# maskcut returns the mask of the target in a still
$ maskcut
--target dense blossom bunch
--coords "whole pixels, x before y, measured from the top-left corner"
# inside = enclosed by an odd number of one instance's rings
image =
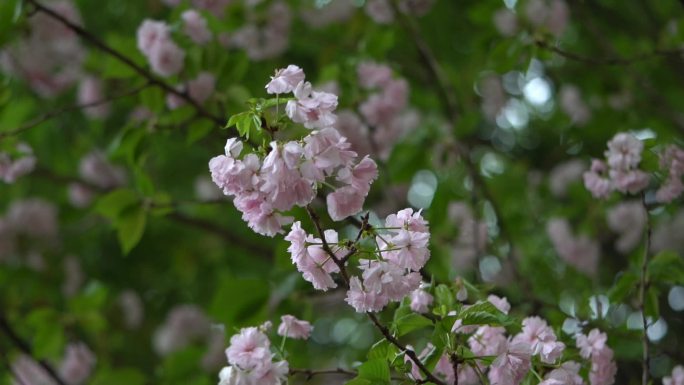
[[[617,368],[613,358],[614,357],[613,350],[606,344],[607,340],[606,334],[601,332],[597,329],[592,329],[588,335],[580,334],[576,335],[576,342],[577,346],[580,350],[580,356],[585,359],[590,359],[591,363],[591,369],[589,375],[591,385],[609,385],[613,383]]]
[[[567,220],[560,218],[553,218],[547,224],[546,231],[557,253],[564,261],[578,270],[589,275],[593,275],[597,272],[600,250],[598,242],[591,239],[586,235],[581,235],[577,236],[573,234],[570,225]]]
[[[665,182],[656,192],[656,200],[662,203],[669,203],[681,195],[684,190],[684,185],[682,182],[682,176],[684,176],[684,150],[676,145],[669,145],[660,155],[660,162],[661,168],[667,173],[667,178]]]
[[[285,2],[279,1],[274,1],[266,10],[266,15],[258,15],[251,6],[247,11],[247,17],[248,23],[232,33],[219,37],[225,46],[239,48],[245,50],[249,58],[256,61],[264,60],[275,57],[283,53],[287,48],[289,44],[289,37],[292,21],[292,12],[289,6]],[[266,19],[262,24],[258,22],[259,19]]]
[[[219,385],[281,385],[286,379],[290,368],[286,360],[274,361],[275,356],[271,351],[271,343],[265,332],[270,326],[266,325],[261,327],[250,327],[241,329],[240,333],[231,337],[230,345],[225,351],[229,365],[223,368],[219,374]]]
[[[176,75],[182,70],[184,63],[185,53],[171,38],[171,32],[170,28],[166,23],[147,19],[140,26],[137,31],[137,44],[138,48],[146,57],[153,71],[159,75],[165,77]]]
[[[361,211],[363,203],[373,181],[377,176],[377,167],[374,161],[366,157],[357,162],[357,154],[351,150],[346,138],[331,126],[335,121],[334,109],[337,105],[336,95],[311,90],[311,85],[305,81],[303,71],[294,65],[277,72],[266,86],[267,92],[277,94],[294,92],[295,99],[288,101],[286,109],[288,116],[294,121],[314,130],[300,141],[270,142],[271,151],[262,160],[256,153],[249,153],[240,158],[244,147],[242,142],[234,138],[228,140],[225,149],[225,154],[213,158],[209,163],[212,179],[225,194],[235,197],[234,204],[243,214],[243,218],[255,232],[271,236],[282,231],[282,225],[291,222],[291,218],[279,214],[296,206],[304,207],[315,198],[319,185],[324,184],[331,186],[334,182],[334,191],[327,196],[328,211],[332,219],[338,221]]]
[[[58,21],[43,13],[38,13],[27,19],[31,33],[7,49],[0,52],[0,67],[7,73],[18,77],[27,82],[34,92],[43,97],[53,97],[63,92],[76,83],[80,77],[82,64],[85,57],[85,52],[76,34]],[[81,18],[77,9],[71,1],[65,0],[51,1],[48,6],[53,11],[75,24],[81,24]]]
[[[608,143],[608,149],[605,153],[606,162],[596,159],[592,160],[591,169],[584,173],[584,182],[595,198],[604,198],[614,191],[635,194],[647,187],[650,179],[648,174],[638,168],[641,161],[641,156],[643,149],[643,143],[632,135],[627,133],[617,133]]]
[[[36,160],[31,147],[24,143],[18,143],[15,150],[18,154],[18,156],[11,157],[7,152],[0,152],[0,179],[6,183],[10,184],[15,182],[18,178],[31,172],[35,168]]]
[[[421,283],[421,276],[419,271],[426,263],[430,255],[428,245],[430,237],[427,223],[422,217],[420,212],[414,212],[409,208],[400,211],[387,217],[385,223],[387,234],[376,234],[375,244],[378,248],[373,250],[371,255],[377,255],[376,259],[360,259],[358,268],[362,271],[361,277],[355,276],[351,277],[349,290],[347,294],[346,301],[358,312],[377,312],[381,310],[390,302],[398,302],[419,288]]]
[[[207,25],[207,21],[202,17],[200,13],[195,10],[190,9],[185,11],[180,15],[183,22],[183,31],[195,44],[203,45],[209,42],[212,38],[212,34]]]
[[[620,235],[615,242],[615,248],[623,254],[631,251],[639,244],[643,237],[643,231],[646,225],[647,218],[647,214],[643,207],[642,203],[638,201],[628,201],[617,204],[607,212],[607,222],[610,229]]]

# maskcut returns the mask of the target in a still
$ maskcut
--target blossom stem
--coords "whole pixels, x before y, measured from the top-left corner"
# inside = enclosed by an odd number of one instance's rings
[[[649,364],[650,358],[648,336],[647,332],[648,326],[645,310],[645,306],[646,294],[649,282],[648,281],[648,271],[649,253],[651,245],[651,237],[652,233],[650,217],[645,197],[645,193],[642,192],[641,201],[646,214],[646,241],[643,259],[641,267],[641,272],[639,294],[638,302],[642,317],[643,330],[642,339],[642,347],[643,351],[642,358],[642,385],[648,385],[649,379]]]

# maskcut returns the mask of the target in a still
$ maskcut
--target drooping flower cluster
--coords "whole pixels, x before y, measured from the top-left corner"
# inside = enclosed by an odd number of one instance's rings
[[[266,15],[259,15],[252,6],[247,8],[247,17],[248,23],[232,33],[223,35],[219,37],[223,45],[229,47],[235,47],[245,50],[248,56],[251,60],[258,61],[275,57],[283,53],[287,48],[289,44],[289,37],[292,21],[292,12],[289,6],[284,1],[274,1],[266,10]],[[258,21],[266,19],[263,23]]]
[[[274,354],[270,351],[271,343],[268,337],[264,332],[269,326],[259,327],[250,327],[241,329],[240,333],[231,337],[230,346],[225,350],[229,365],[223,368],[219,374],[219,385],[281,385],[286,379],[290,368],[286,360],[274,361]]]
[[[598,269],[599,249],[599,244],[585,235],[581,235],[577,236],[573,234],[570,225],[567,220],[559,218],[553,218],[547,224],[546,231],[557,253],[565,262],[588,275],[594,275]]]
[[[0,152],[0,179],[6,183],[10,184],[15,182],[18,178],[31,172],[35,168],[36,158],[31,147],[24,143],[18,143],[15,150],[19,155],[15,157],[10,156],[7,152]]]
[[[45,13],[39,12],[27,19],[30,32],[25,38],[17,40],[16,44],[0,52],[0,67],[7,73],[22,79],[41,97],[53,97],[63,92],[75,84],[81,75],[82,64],[85,57],[85,52],[76,34],[58,21]],[[72,1],[63,0],[49,2],[46,6],[72,23],[81,24],[81,18],[78,10]]]
[[[555,333],[549,326],[546,321],[538,317],[527,317],[522,322],[523,328],[521,332],[513,338],[512,342],[529,345],[531,350],[532,355],[538,355],[543,363],[555,363],[560,357],[565,348],[565,344],[557,340]]]
[[[669,145],[660,155],[660,165],[667,175],[667,178],[665,182],[656,192],[656,201],[663,203],[667,203],[671,202],[678,197],[684,192],[684,185],[682,182],[682,176],[684,176],[684,150],[676,145]]]
[[[576,335],[576,344],[580,351],[580,356],[585,359],[590,359],[591,363],[591,369],[589,375],[591,385],[610,385],[614,382],[614,378],[617,371],[617,367],[613,358],[614,354],[612,349],[606,345],[607,339],[606,334],[601,332],[597,329],[592,329],[588,335],[580,334]]]
[[[607,163],[597,159],[592,160],[592,164],[590,170],[584,173],[584,184],[595,198],[604,198],[614,191],[625,193],[636,194],[648,186],[650,178],[648,174],[638,168],[641,161],[641,156],[643,149],[643,143],[629,133],[618,133],[608,143],[608,149],[605,153]]]
[[[212,38],[212,34],[207,25],[207,21],[203,18],[201,14],[195,10],[191,9],[185,11],[180,15],[183,22],[183,31],[195,44],[203,45],[209,42]]]
[[[390,302],[398,302],[419,288],[421,281],[420,269],[425,265],[430,255],[428,246],[430,235],[427,222],[423,218],[420,213],[409,208],[387,216],[385,223],[387,234],[376,234],[375,243],[378,247],[372,253],[377,255],[377,259],[360,259],[358,268],[362,271],[361,278],[354,276],[350,278],[350,287],[345,300],[358,312],[377,312],[381,310]]]
[[[325,182],[330,187],[334,182],[334,191],[327,196],[328,211],[332,219],[338,221],[361,211],[363,203],[372,183],[377,176],[377,166],[373,160],[366,157],[357,162],[357,155],[343,136],[331,126],[335,120],[334,109],[337,104],[337,96],[328,93],[312,91],[309,83],[304,81],[303,71],[294,65],[278,71],[266,87],[268,93],[279,93],[294,92],[296,99],[288,101],[287,113],[294,121],[314,130],[301,141],[290,141],[285,143],[271,142],[271,150],[263,160],[254,153],[249,153],[240,158],[244,147],[242,142],[234,138],[228,140],[225,149],[225,154],[210,159],[209,166],[213,181],[226,195],[235,196],[234,204],[243,214],[243,218],[255,232],[270,236],[282,232],[281,226],[291,222],[291,218],[279,214],[296,206],[304,207],[315,198],[319,185]]]
[[[137,44],[138,48],[146,57],[153,71],[159,75],[165,77],[169,77],[177,74],[182,70],[184,63],[185,53],[171,38],[171,31],[169,26],[163,22],[146,19],[140,26],[137,31]]]

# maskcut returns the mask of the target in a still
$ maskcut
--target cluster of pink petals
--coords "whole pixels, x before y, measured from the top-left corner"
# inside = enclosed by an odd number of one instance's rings
[[[270,347],[270,341],[263,331],[255,327],[242,328],[239,333],[230,338],[230,346],[225,350],[229,365],[223,368],[219,374],[219,385],[280,385],[286,381],[289,370],[288,362],[283,360],[274,362]]]
[[[649,174],[638,169],[643,149],[643,143],[629,133],[617,133],[608,143],[608,149],[605,154],[607,164],[600,160],[594,159],[590,169],[583,174],[585,186],[595,198],[604,198],[614,191],[635,194],[646,188],[650,180]]]
[[[139,27],[137,31],[137,45],[139,50],[146,56],[153,71],[159,75],[165,77],[176,75],[182,70],[184,63],[185,53],[171,38],[170,29],[168,25],[163,22],[146,19]]]
[[[180,305],[173,308],[169,313],[164,324],[157,329],[153,337],[153,345],[156,352],[161,355],[167,355],[185,347],[194,341],[204,338],[209,334],[210,328],[210,322],[202,310],[198,307],[194,305]]]
[[[647,218],[647,214],[641,202],[636,200],[621,202],[607,211],[607,224],[610,229],[620,235],[615,242],[615,248],[620,252],[625,254],[633,250],[641,241],[643,237],[643,230],[646,225]]]
[[[598,268],[598,264],[600,248],[598,243],[585,235],[575,236],[567,220],[559,218],[553,218],[547,224],[546,231],[558,255],[567,263],[583,273],[590,275],[594,275]]]
[[[591,385],[612,385],[614,382],[614,378],[617,371],[617,367],[613,358],[613,350],[606,345],[607,339],[606,334],[601,332],[597,329],[592,329],[588,335],[580,334],[576,335],[576,344],[580,351],[580,357],[591,360],[591,369],[589,376]]]
[[[230,34],[219,36],[221,43],[227,47],[234,47],[244,49],[251,60],[258,61],[276,57],[283,53],[287,48],[289,44],[289,37],[292,21],[292,13],[290,8],[284,1],[273,1],[266,10],[266,15],[256,15],[252,7],[248,8],[247,13],[247,19],[251,21],[239,29]],[[260,22],[256,20],[265,20],[265,22]]]
[[[663,203],[667,203],[671,202],[678,197],[684,192],[684,185],[682,182],[682,176],[684,176],[684,149],[681,148],[675,145],[669,145],[660,155],[660,164],[662,169],[667,172],[667,178],[665,182],[656,192],[656,201]]]
[[[108,161],[105,154],[98,150],[96,150],[87,154],[80,160],[78,172],[81,179],[84,183],[78,182],[69,183],[68,190],[69,202],[75,207],[82,208],[90,205],[94,197],[97,190],[107,191],[122,186],[126,183],[126,175],[125,171],[122,167],[114,165]]]
[[[251,153],[239,158],[243,148],[243,143],[234,138],[227,141],[225,154],[210,159],[209,166],[213,181],[226,195],[235,196],[234,204],[243,214],[243,218],[255,232],[270,236],[283,232],[281,226],[290,222],[291,218],[282,216],[279,212],[287,211],[295,206],[306,207],[315,197],[319,184],[337,185],[327,197],[327,206],[331,219],[338,221],[361,211],[363,203],[372,183],[377,177],[377,165],[372,159],[365,157],[356,163],[357,153],[351,150],[346,138],[330,126],[335,120],[334,109],[337,97],[331,94],[310,92],[308,97],[289,101],[287,109],[295,122],[320,129],[314,130],[301,141],[290,141],[285,143],[271,142],[271,150],[263,160]],[[298,96],[302,88],[310,88],[309,83],[303,80],[304,73],[297,67],[292,65],[277,72],[266,86],[268,92],[277,93],[292,90]],[[334,104],[327,103],[334,99]]]
[[[306,321],[300,320],[291,315],[282,315],[281,318],[281,323],[278,328],[277,334],[284,337],[296,339],[308,339],[313,329],[312,325]]]
[[[203,18],[201,14],[195,10],[190,9],[185,11],[180,15],[183,22],[183,31],[195,44],[203,45],[209,42],[212,38],[212,34],[207,25],[207,21]]]
[[[195,79],[189,80],[185,86],[178,87],[180,92],[187,91],[188,96],[198,103],[202,104],[209,99],[215,90],[215,85],[216,81],[215,77],[212,73],[205,71],[199,73]],[[166,98],[166,102],[169,109],[176,109],[186,104],[185,100],[176,94],[169,93]]]
[[[39,12],[27,19],[30,32],[27,36],[17,40],[15,44],[0,52],[0,66],[6,73],[22,79],[38,94],[43,97],[52,97],[61,93],[76,83],[81,76],[82,64],[85,57],[85,52],[76,34],[61,23],[45,13]],[[80,14],[72,1],[64,0],[50,1],[46,6],[75,24],[81,24]]]
[[[663,385],[684,385],[684,366],[678,364],[673,370],[670,376],[663,377]]]
[[[586,163],[579,159],[572,159],[555,166],[551,171],[549,177],[549,187],[553,195],[557,197],[565,197],[569,188],[572,184],[581,180],[583,174],[586,169]]]
[[[93,352],[83,343],[72,343],[67,345],[65,355],[60,364],[58,372],[61,378],[69,385],[79,385],[84,383],[90,376],[94,368],[96,362],[96,358]]]
[[[579,363],[572,361],[568,361],[561,364],[561,366],[549,372],[544,378],[544,380],[538,385],[583,385],[584,381],[579,374],[581,366]]]
[[[433,296],[425,290],[421,288],[413,291],[410,295],[410,307],[412,311],[419,313],[427,313],[434,300]]]
[[[291,255],[292,262],[296,265],[298,270],[302,273],[304,279],[312,284],[315,289],[327,291],[328,289],[338,287],[330,274],[339,272],[339,268],[337,265],[323,248],[322,244],[322,240],[306,233],[301,227],[300,222],[295,222],[290,232],[284,239],[290,242],[288,249]],[[333,230],[325,230],[324,235],[328,246],[337,258],[342,258],[346,252],[345,248],[338,246],[338,234]]]
[[[100,119],[107,117],[110,111],[110,103],[104,101],[103,85],[101,80],[93,76],[84,76],[81,80],[79,85],[77,98],[80,105],[93,105],[82,109],[83,113],[89,118]]]
[[[415,212],[409,208],[387,216],[385,223],[388,232],[383,235],[378,235],[376,239],[378,259],[372,260],[363,259],[359,261],[359,267],[362,271],[361,278],[353,276],[350,281],[350,288],[347,294],[346,301],[358,312],[378,312],[390,302],[398,302],[420,287],[421,281],[419,270],[423,267],[431,255],[428,246],[430,234],[427,223],[422,217],[420,212]]]
[[[12,158],[7,152],[0,152],[0,180],[9,184],[14,183],[19,178],[31,172],[35,168],[36,158],[33,154],[32,148],[28,145],[24,143],[18,143],[15,150],[21,156]]]
[[[542,362],[551,364],[556,362],[561,356],[565,348],[565,344],[557,340],[555,333],[549,326],[546,321],[538,317],[527,317],[522,322],[523,328],[521,332],[512,339],[512,344],[524,344],[530,347],[532,355],[538,355]]]
[[[565,30],[569,21],[570,11],[568,6],[564,0],[551,0],[550,2],[546,0],[532,0],[527,3],[525,10],[528,20],[536,27],[543,27],[547,29],[557,37],[561,36]]]
[[[408,131],[414,128],[418,123],[418,115],[413,110],[407,109],[408,103],[409,86],[404,78],[394,78],[392,69],[386,65],[368,61],[360,63],[357,67],[358,80],[362,88],[371,91],[366,100],[361,103],[359,110],[365,125],[373,128],[372,141],[379,156],[387,158],[396,142]]]

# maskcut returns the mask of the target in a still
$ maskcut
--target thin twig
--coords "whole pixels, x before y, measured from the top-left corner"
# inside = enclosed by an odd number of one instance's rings
[[[119,51],[109,46],[88,31],[68,19],[52,9],[43,5],[36,0],[26,0],[38,10],[58,21],[68,28],[73,31],[82,38],[106,53],[115,58],[145,78],[152,84],[160,88],[166,92],[173,94],[181,98],[195,108],[200,116],[210,120],[221,126],[225,125],[225,120],[207,110],[199,103],[190,96],[188,92],[179,90],[165,82],[161,80],[126,56]]]
[[[651,222],[645,197],[645,193],[642,193],[642,205],[645,211],[646,217],[646,244],[641,269],[639,297],[639,308],[641,312],[643,326],[642,345],[643,349],[642,362],[642,385],[648,385],[649,377],[649,363],[650,359],[649,354],[649,347],[647,330],[648,326],[645,310],[645,301],[647,288],[649,284],[648,279],[648,270],[649,254],[651,243],[651,233],[652,235]]]
[[[628,58],[616,57],[598,58],[587,56],[563,50],[558,47],[538,38],[534,43],[539,47],[545,49],[568,59],[593,65],[605,65],[609,66],[622,65],[630,65],[638,62],[661,57],[665,57],[677,55],[684,53],[681,49],[657,49],[653,51],[639,54]]]
[[[0,329],[14,345],[14,346],[27,355],[33,357],[32,350],[29,344],[20,337],[13,329],[7,320],[4,315],[0,314]],[[59,376],[57,372],[49,363],[44,360],[37,360],[38,363],[58,385],[66,385],[66,382]]]
[[[8,131],[0,132],[0,139],[11,136],[17,135],[27,130],[70,111],[79,110],[102,105],[124,97],[134,95],[138,93],[153,84],[147,82],[144,84],[127,91],[105,99],[103,99],[88,103],[76,104],[62,107],[52,111],[50,111],[27,122],[16,128]]]

